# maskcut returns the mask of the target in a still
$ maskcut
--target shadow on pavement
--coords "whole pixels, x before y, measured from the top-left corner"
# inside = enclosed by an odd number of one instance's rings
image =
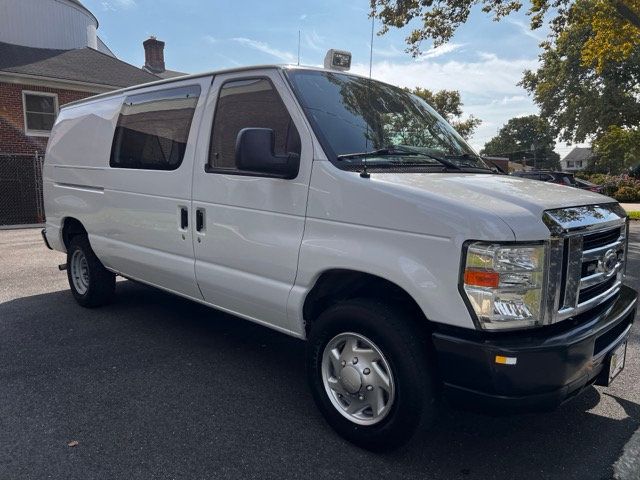
[[[77,306],[67,291],[29,297],[0,304],[0,445],[0,478],[34,477],[71,478],[215,478],[464,478],[611,478],[611,467],[640,422],[640,406],[615,396],[602,395],[594,387],[553,413],[494,418],[444,407],[431,431],[421,433],[406,449],[380,456],[355,448],[334,434],[320,416],[306,387],[303,342],[180,298],[130,282],[119,282],[116,302],[108,307],[88,311]],[[627,413],[617,420],[592,411],[601,401],[614,401]],[[68,448],[67,441],[78,440],[78,447]]]

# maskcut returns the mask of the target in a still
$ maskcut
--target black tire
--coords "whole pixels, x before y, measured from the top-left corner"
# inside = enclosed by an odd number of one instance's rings
[[[434,417],[436,408],[433,368],[429,361],[427,340],[408,312],[400,308],[366,299],[357,299],[340,302],[324,311],[312,325],[307,348],[307,372],[314,400],[330,425],[343,437],[362,448],[375,451],[388,451],[400,447],[412,438],[418,427],[430,424]],[[322,380],[322,358],[325,347],[337,335],[348,332],[355,333],[372,340],[386,358],[390,366],[395,383],[395,397],[385,417],[378,423],[371,425],[360,425],[345,417],[332,402]]]
[[[107,270],[105,268],[93,251],[86,235],[76,235],[71,240],[67,252],[67,275],[71,291],[76,301],[82,306],[88,308],[93,308],[105,305],[112,301],[115,291],[115,275]],[[86,259],[88,284],[85,291],[79,291],[74,282],[72,276],[72,258],[77,251]]]

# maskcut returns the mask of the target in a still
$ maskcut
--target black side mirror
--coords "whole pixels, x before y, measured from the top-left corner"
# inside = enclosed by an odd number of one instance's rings
[[[264,128],[246,128],[239,131],[237,136],[235,148],[235,159],[237,170],[261,173],[276,176],[287,179],[291,179],[296,177],[299,169],[299,155],[294,154],[284,155],[274,155],[274,133],[272,129]]]

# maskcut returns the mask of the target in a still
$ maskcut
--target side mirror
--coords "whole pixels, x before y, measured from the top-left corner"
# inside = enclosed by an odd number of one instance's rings
[[[237,170],[259,173],[276,176],[287,179],[292,179],[296,177],[299,169],[299,156],[295,154],[283,155],[274,155],[274,133],[272,129],[262,128],[246,128],[239,131],[237,136],[235,148],[235,159]]]

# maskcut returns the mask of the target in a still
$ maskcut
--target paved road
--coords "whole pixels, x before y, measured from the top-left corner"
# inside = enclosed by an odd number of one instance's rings
[[[628,212],[635,211],[640,211],[640,203],[622,203],[623,208]]]
[[[391,454],[375,455],[349,445],[334,434],[317,412],[307,389],[303,366],[304,343],[187,301],[126,281],[119,282],[116,304],[91,312],[77,306],[67,288],[65,274],[56,268],[65,258],[45,249],[36,230],[0,231],[0,479],[53,479],[252,478],[427,478],[431,479],[544,478],[606,479],[614,475],[613,465],[622,454],[632,436],[640,425],[640,337],[637,323],[629,347],[628,366],[610,389],[594,388],[553,413],[494,418],[445,408],[432,431],[420,435],[408,448]],[[640,286],[640,225],[634,223],[629,272],[632,284]]]

